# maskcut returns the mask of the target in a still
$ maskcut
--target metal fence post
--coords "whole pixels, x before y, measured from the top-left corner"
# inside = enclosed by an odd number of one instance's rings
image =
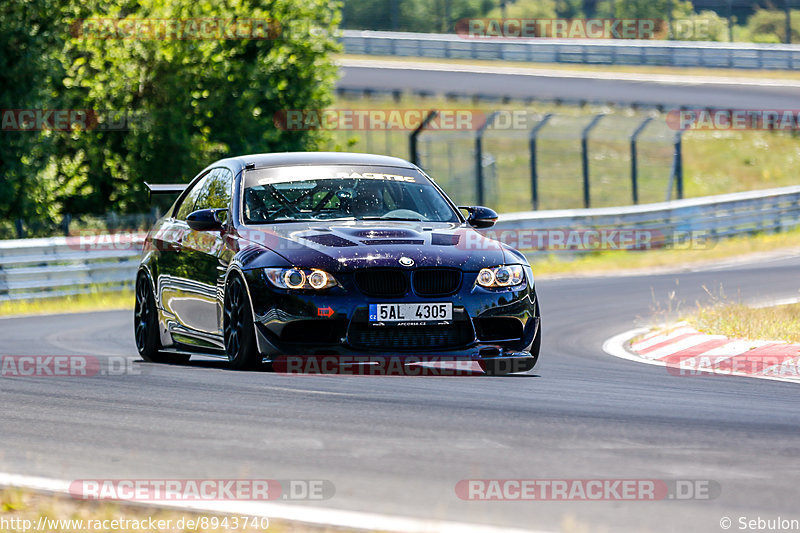
[[[682,147],[682,138],[683,132],[680,131],[676,134],[675,145],[676,183],[676,193],[677,199],[683,199],[684,195],[683,170]]]
[[[591,131],[606,114],[597,114],[583,130],[581,139],[582,151],[583,186],[584,207],[589,208],[591,204],[590,199],[589,161],[588,156],[588,137]]]
[[[477,130],[475,140],[475,154],[476,176],[476,200],[478,205],[484,205],[484,177],[482,161],[483,163],[483,136],[486,130],[493,122],[499,112],[495,111],[488,116],[484,124]]]
[[[682,137],[683,131],[679,131],[675,133],[674,142],[674,147],[673,162],[669,181],[666,198],[667,201],[671,200],[673,186],[673,182],[675,185],[677,199],[683,199],[683,179],[682,156]]]
[[[538,210],[539,199],[538,194],[537,138],[540,131],[549,121],[553,115],[552,113],[547,113],[539,123],[534,126],[530,132],[529,141],[530,162],[531,182],[532,202],[534,210]]]
[[[417,144],[417,138],[432,120],[438,115],[438,111],[431,110],[422,122],[409,136],[410,160],[413,164],[418,166],[419,162]]]
[[[648,117],[638,125],[632,134],[630,140],[631,167],[632,200],[634,205],[638,203],[639,198],[638,191],[638,169],[637,142],[638,138],[647,126],[653,119],[653,117]]]
[[[61,227],[62,225],[62,229],[64,236],[68,236],[70,235],[69,230],[72,218],[71,214],[68,213],[63,216]]]

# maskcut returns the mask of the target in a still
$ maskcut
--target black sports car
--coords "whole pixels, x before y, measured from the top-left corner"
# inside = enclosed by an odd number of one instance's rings
[[[492,227],[498,215],[486,207],[457,207],[419,167],[400,159],[377,155],[342,153],[275,153],[227,158],[211,164],[187,185],[151,185],[152,192],[181,192],[176,202],[148,233],[136,282],[135,339],[140,355],[149,362],[179,362],[200,354],[226,358],[233,368],[244,369],[272,363],[281,357],[350,356],[391,357],[415,361],[421,358],[476,361],[488,375],[527,371],[536,365],[541,341],[539,310],[531,267],[521,253],[483,236],[474,229]]]

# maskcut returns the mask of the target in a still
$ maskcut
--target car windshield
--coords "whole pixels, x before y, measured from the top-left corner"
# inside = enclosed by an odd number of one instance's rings
[[[282,167],[248,171],[245,176],[243,198],[243,216],[246,223],[259,224],[302,221],[347,219],[354,220],[401,220],[435,222],[459,222],[458,214],[426,176],[413,170],[389,167]]]

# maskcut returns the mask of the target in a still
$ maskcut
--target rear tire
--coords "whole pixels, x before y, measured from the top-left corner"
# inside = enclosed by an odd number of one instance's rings
[[[137,350],[144,361],[158,363],[184,363],[189,361],[190,355],[163,353],[158,326],[158,311],[156,307],[154,294],[148,279],[144,273],[140,273],[137,277],[135,289],[134,333]]]
[[[255,369],[260,366],[261,358],[258,352],[255,340],[255,328],[246,287],[240,276],[233,274],[226,286],[223,312],[223,328],[225,349],[230,367],[237,370]]]

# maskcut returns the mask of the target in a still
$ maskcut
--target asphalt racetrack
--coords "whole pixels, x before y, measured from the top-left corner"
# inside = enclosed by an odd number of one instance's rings
[[[751,72],[740,78],[723,78],[707,76],[678,76],[650,74],[637,74],[516,68],[504,66],[500,61],[493,67],[414,61],[382,61],[378,59],[342,59],[340,70],[341,78],[336,85],[340,89],[362,90],[366,89],[390,91],[395,90],[446,94],[450,93],[469,96],[479,95],[501,98],[553,100],[652,105],[660,105],[668,109],[683,107],[689,108],[706,106],[745,110],[768,109],[796,109],[799,83],[793,80],[770,80],[769,74],[756,77]],[[595,71],[602,71],[602,66],[596,66]]]
[[[134,374],[86,378],[0,377],[0,471],[65,480],[100,478],[250,478],[330,480],[337,489],[328,501],[290,504],[553,531],[718,531],[721,517],[749,518],[799,518],[796,487],[800,486],[800,390],[794,384],[735,377],[676,377],[662,368],[613,358],[600,349],[605,338],[650,321],[655,299],[664,308],[673,289],[674,303],[690,306],[722,287],[729,298],[750,301],[797,296],[800,288],[800,257],[652,276],[542,280],[537,283],[543,312],[544,336],[541,361],[531,374],[508,377],[440,377],[296,376],[226,370],[221,362],[201,359],[179,367],[136,362]],[[604,479],[709,480],[719,483],[721,494],[713,500],[524,502],[463,501],[455,493],[457,482],[472,479]],[[58,355],[135,356],[131,311],[0,319],[0,345],[3,355]]]

